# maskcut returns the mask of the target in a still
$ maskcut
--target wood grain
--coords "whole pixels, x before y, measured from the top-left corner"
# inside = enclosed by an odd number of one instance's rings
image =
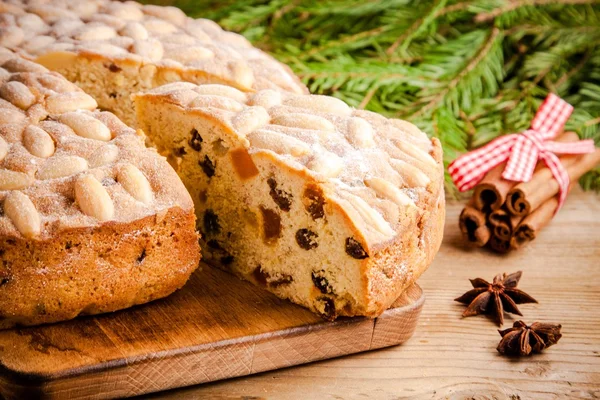
[[[268,373],[159,394],[151,397],[157,399],[195,399],[266,398],[289,399],[309,398],[330,399],[395,399],[399,398],[448,399],[590,399],[600,398],[600,200],[599,196],[576,189],[571,194],[562,210],[531,245],[503,257],[481,249],[467,249],[461,240],[457,222],[462,204],[449,204],[444,243],[434,263],[419,282],[428,297],[413,339],[400,346]],[[524,271],[520,287],[535,297],[540,303],[520,306],[525,322],[552,321],[563,324],[563,337],[558,344],[539,355],[524,359],[502,358],[495,349],[500,338],[495,323],[483,316],[461,319],[462,305],[452,300],[470,288],[468,278],[482,277],[490,280],[498,272]],[[511,325],[515,318],[507,316],[504,327]]]
[[[389,310],[376,320],[361,318],[345,318],[329,323],[305,309],[282,300],[226,273],[204,266],[203,270],[195,273],[186,287],[169,298],[147,305],[103,316],[82,318],[73,321],[47,326],[0,331],[0,394],[9,399],[49,398],[62,399],[97,399],[132,396],[266,371],[403,343],[413,334],[424,299],[422,291],[417,285],[412,286]]]

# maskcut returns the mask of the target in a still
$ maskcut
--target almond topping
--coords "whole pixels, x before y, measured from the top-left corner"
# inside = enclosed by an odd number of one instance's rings
[[[316,154],[314,158],[308,163],[307,168],[323,175],[327,177],[333,178],[338,176],[342,170],[344,166],[344,162],[340,157],[333,153],[326,151],[322,151],[324,152]]]
[[[373,129],[370,123],[363,119],[358,117],[353,117],[348,120],[348,138],[349,142],[357,148],[365,148],[374,147],[375,143],[373,137]]]
[[[93,176],[88,174],[80,177],[76,180],[74,188],[76,201],[83,213],[87,215],[95,218],[101,221],[106,221],[112,219],[114,214],[114,206],[111,198],[106,190],[98,180]]]
[[[431,181],[429,177],[423,172],[417,168],[410,164],[401,160],[394,159],[390,160],[390,164],[410,187],[426,187]]]
[[[53,140],[48,133],[39,127],[34,125],[30,125],[24,130],[23,137],[23,143],[26,149],[34,156],[43,158],[47,158],[53,155],[55,150],[55,145]]]
[[[398,188],[388,181],[384,179],[380,178],[367,178],[364,182],[367,186],[374,190],[378,195],[384,198],[388,198],[400,206],[415,206],[414,202],[403,192]]]
[[[15,81],[11,81],[6,83],[0,87],[0,96],[20,108],[24,110],[28,109],[35,101],[36,99],[27,86],[20,82]]]
[[[77,156],[54,156],[56,157],[49,158],[40,168],[37,172],[36,177],[41,180],[45,180],[65,177],[77,174],[88,169],[88,165],[86,160]]]
[[[34,181],[33,177],[25,173],[4,169],[0,169],[0,190],[16,190],[25,188],[31,185]]]
[[[39,235],[41,230],[41,224],[40,217],[36,208],[28,196],[18,191],[12,191],[6,198],[4,202],[4,210],[9,219],[11,220],[19,232],[26,238],[31,238]]]
[[[255,130],[268,124],[270,120],[270,116],[263,107],[258,106],[256,107],[249,107],[243,110],[232,118],[232,125],[237,132],[242,135],[246,135]]]
[[[107,144],[96,149],[89,158],[89,165],[91,168],[95,168],[114,163],[118,159],[119,151],[118,147],[112,144]]]
[[[0,135],[0,162],[4,159],[8,152],[9,145],[8,144]]]
[[[296,128],[300,128],[332,132],[336,131],[335,126],[328,120],[322,117],[314,115],[302,113],[291,113],[279,115],[273,118],[272,124]]]
[[[111,140],[111,133],[108,127],[92,116],[79,112],[70,112],[60,115],[59,121],[73,129],[76,134],[82,137],[97,140],[107,141]]]
[[[197,93],[203,95],[213,95],[225,97],[235,100],[241,103],[246,103],[246,94],[239,90],[228,86],[216,84],[203,84],[205,85],[196,86],[192,89]]]
[[[303,108],[319,112],[323,112],[343,116],[348,116],[352,111],[350,107],[346,103],[339,99],[332,97],[321,95],[301,95],[297,96],[291,97],[284,101],[284,104],[292,107]]]
[[[280,104],[282,100],[281,93],[273,90],[267,89],[269,90],[262,90],[254,95],[248,102],[249,105],[260,106],[264,107],[266,110]]]
[[[293,137],[277,132],[265,129],[258,129],[248,135],[248,139],[252,146],[270,150],[282,155],[291,155],[295,157],[301,157],[305,155],[311,154],[312,151],[308,145],[302,141]]]
[[[49,113],[54,114],[60,114],[82,109],[92,110],[97,108],[97,103],[92,97],[82,92],[72,92],[68,93],[61,93],[49,96],[46,100],[46,107]]]
[[[120,169],[117,176],[117,180],[123,187],[129,193],[137,200],[145,204],[149,204],[153,199],[153,193],[149,182],[142,172],[136,167],[130,164],[127,164]]]

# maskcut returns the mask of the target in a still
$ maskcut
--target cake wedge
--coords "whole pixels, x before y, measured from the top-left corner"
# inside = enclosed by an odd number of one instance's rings
[[[234,273],[276,294],[308,308],[328,319],[344,316],[378,316],[427,268],[440,246],[444,221],[444,201],[442,151],[438,140],[429,138],[411,123],[382,117],[375,113],[354,109],[334,97],[286,93],[270,90],[246,93],[231,87],[211,84],[203,85],[182,82],[170,84],[133,96],[139,125],[162,154],[166,155],[188,189],[195,204],[204,261]]]

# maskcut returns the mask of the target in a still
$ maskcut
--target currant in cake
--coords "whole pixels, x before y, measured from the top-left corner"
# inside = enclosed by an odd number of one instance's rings
[[[444,218],[443,168],[441,148],[438,139],[430,139],[412,124],[352,108],[334,97],[286,93],[270,90],[246,93],[234,88],[215,84],[199,85],[182,82],[165,85],[134,97],[138,123],[162,154],[166,154],[192,196],[202,237],[203,258],[207,262],[234,273],[282,297],[302,305],[330,319],[340,316],[364,315],[374,317],[382,313],[430,264],[441,243]]]
[[[8,0],[0,3],[0,44],[20,52],[24,56],[60,73],[94,98],[103,109],[112,111],[131,127],[135,124],[130,95],[166,83],[180,81],[222,83],[246,91],[269,88],[306,94],[307,89],[291,72],[288,68],[254,47],[242,36],[224,31],[214,22],[204,19],[192,19],[176,8],[106,0]]]
[[[31,325],[70,319],[83,314],[96,314],[120,309],[166,296],[182,286],[199,264],[199,247],[191,198],[176,174],[166,161],[153,150],[145,148],[143,135],[128,127],[111,113],[97,110],[96,101],[57,73],[50,72],[42,66],[15,56],[12,52],[0,47],[0,329],[21,325]]]

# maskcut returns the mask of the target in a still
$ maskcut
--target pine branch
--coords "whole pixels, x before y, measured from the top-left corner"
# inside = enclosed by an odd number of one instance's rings
[[[177,6],[194,16],[213,18],[227,29],[240,32],[255,44],[289,65],[307,85],[312,92],[336,96],[354,106],[410,120],[430,135],[439,137],[444,149],[444,159],[447,164],[461,153],[485,143],[501,135],[521,131],[529,126],[538,107],[548,92],[555,91],[576,108],[564,129],[575,130],[582,138],[592,138],[600,146],[600,0],[238,0],[162,0]],[[579,181],[584,188],[600,190],[600,168]]]

